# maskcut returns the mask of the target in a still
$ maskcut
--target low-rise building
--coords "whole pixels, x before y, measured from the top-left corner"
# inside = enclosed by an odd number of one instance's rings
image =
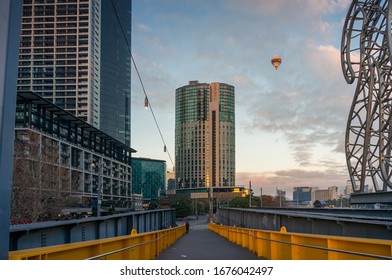
[[[135,150],[94,127],[36,94],[29,92],[17,93],[17,100],[15,132],[14,188],[18,188],[18,184],[32,186],[34,190],[38,191],[50,189],[63,194],[68,194],[78,199],[78,204],[84,206],[93,206],[99,203],[109,206],[126,208],[131,207],[132,194],[131,173],[131,155]]]
[[[328,189],[324,189],[316,190],[312,192],[312,200],[313,202],[317,200],[322,201],[326,201],[331,200],[338,199],[338,187],[334,186],[330,186],[332,187],[328,187]]]
[[[131,161],[132,163],[132,176],[133,192],[135,193],[142,194],[145,202],[149,203],[150,201],[159,199],[161,195],[165,194],[166,184],[166,161],[147,158],[137,158],[133,157]]]

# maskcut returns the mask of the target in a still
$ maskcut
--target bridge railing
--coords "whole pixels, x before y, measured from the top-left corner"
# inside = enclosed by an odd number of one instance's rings
[[[28,249],[9,252],[9,260],[99,260],[143,260],[154,259],[163,250],[172,244],[185,233],[185,225],[182,226],[145,233],[138,234],[136,230],[132,230],[131,234],[127,236],[108,238],[68,244]]]
[[[392,259],[392,240],[387,240],[345,237],[310,234],[288,233],[283,226],[280,231],[272,231],[258,230],[220,225],[211,223],[208,228],[236,244],[247,248],[259,256],[273,260],[363,260],[386,259]]]

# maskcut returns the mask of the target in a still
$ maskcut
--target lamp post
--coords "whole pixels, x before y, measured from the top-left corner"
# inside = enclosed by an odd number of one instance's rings
[[[281,191],[278,187],[278,178],[276,175],[276,190],[277,194],[279,197],[279,206],[281,209],[282,205],[281,196]]]
[[[212,221],[213,211],[213,188],[211,187],[209,187],[208,197],[209,199],[209,210],[208,217],[210,223]]]
[[[249,208],[251,208],[251,194],[252,190],[251,185],[251,181],[249,181]]]
[[[261,186],[260,191],[261,189],[260,198],[260,207],[262,207],[262,197],[263,189]]]
[[[279,191],[279,197],[280,209],[282,206],[282,194],[280,189]]]
[[[133,177],[132,179],[133,173],[133,169],[131,163],[130,165],[130,196],[129,194],[130,198],[129,207],[132,211],[133,201]]]
[[[99,163],[98,165],[99,172],[98,179],[98,190],[97,199],[98,197],[97,204],[97,215],[98,217],[101,216],[101,212],[102,196],[102,167]]]

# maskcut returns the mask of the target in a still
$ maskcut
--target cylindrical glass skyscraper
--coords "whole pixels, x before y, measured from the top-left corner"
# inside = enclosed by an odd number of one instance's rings
[[[228,84],[216,82],[209,84],[196,81],[190,81],[188,85],[176,89],[175,150],[176,181],[177,189],[189,189],[215,187],[235,187],[235,87]]]

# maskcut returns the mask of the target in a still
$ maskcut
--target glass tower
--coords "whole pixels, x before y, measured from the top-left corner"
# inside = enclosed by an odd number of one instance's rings
[[[143,194],[143,198],[148,200],[153,199],[159,198],[159,193],[165,191],[166,187],[166,162],[162,160],[157,160],[146,158],[137,158],[131,157],[132,175],[132,192],[135,194]]]
[[[31,91],[48,99],[56,105],[84,120],[125,144],[130,145],[130,98],[131,76],[131,59],[127,43],[131,43],[131,0],[23,0],[23,7],[19,62],[18,91]]]
[[[175,145],[176,171],[176,177],[177,189],[190,189],[212,187],[233,187],[235,184],[235,91],[233,86],[223,83],[213,83],[209,84],[196,81],[190,81],[188,85],[176,89]]]

